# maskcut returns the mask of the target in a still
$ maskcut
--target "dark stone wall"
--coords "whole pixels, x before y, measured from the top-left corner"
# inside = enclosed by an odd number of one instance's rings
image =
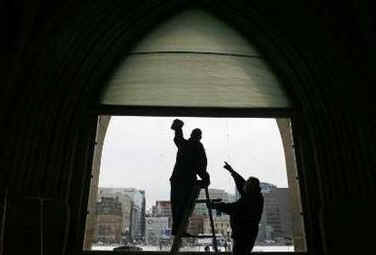
[[[358,248],[357,244],[369,236],[366,231],[374,223],[371,201],[375,195],[375,108],[371,101],[370,87],[375,83],[375,19],[372,1],[346,0],[339,5],[326,1],[278,1],[268,0],[242,1],[238,0],[166,1],[161,0],[139,1],[82,1],[10,0],[1,2],[3,56],[1,60],[2,75],[0,109],[2,144],[1,148],[0,195],[2,217],[0,255],[23,252],[31,254],[66,254],[77,254],[82,247],[90,174],[91,161],[95,132],[95,103],[108,78],[133,45],[145,34],[160,22],[177,12],[193,4],[205,9],[233,26],[257,46],[279,76],[296,107],[293,119],[299,168],[302,181],[308,249],[316,254],[336,254]],[[18,232],[27,238],[15,242]],[[33,220],[17,221],[18,217]]]

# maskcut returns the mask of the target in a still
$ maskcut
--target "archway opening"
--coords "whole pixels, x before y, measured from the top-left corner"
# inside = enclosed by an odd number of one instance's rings
[[[229,121],[231,117],[236,118],[248,119],[265,117],[278,118],[277,122],[270,118],[276,128],[278,123],[283,138],[284,154],[293,157],[292,140],[291,130],[288,118],[292,116],[293,106],[276,77],[271,71],[264,59],[251,45],[232,29],[213,17],[199,10],[192,10],[181,13],[165,23],[151,33],[132,50],[112,78],[102,95],[98,110],[98,115],[143,116],[144,120],[153,116],[186,117],[218,117],[223,120]],[[296,225],[294,235],[289,238],[299,252],[305,249],[305,241],[299,194],[299,186],[296,182],[297,171],[295,161],[289,165],[291,171],[290,178],[286,178],[289,188],[293,187],[294,195],[287,197],[293,204]],[[101,196],[98,187],[99,172],[93,174],[92,189],[90,196],[88,223],[90,216],[98,219],[97,200]],[[94,162],[99,163],[101,159],[102,143],[109,119],[100,116],[98,123],[97,144],[98,148],[94,154]],[[264,239],[270,241],[272,229],[265,226]],[[85,247],[89,246],[93,239],[85,238]],[[97,234],[99,229],[94,228],[88,231]],[[289,241],[279,236],[279,240],[285,242]],[[128,234],[132,231],[128,223]],[[127,231],[122,223],[123,233]],[[274,211],[280,210],[274,205]],[[113,190],[114,195],[120,190]],[[272,204],[276,198],[271,198]],[[272,218],[275,212],[270,212]],[[266,184],[267,190],[271,187]]]
[[[176,155],[176,149],[173,142],[173,133],[169,126],[175,117],[116,116],[111,119],[103,144],[103,152],[101,156],[101,165],[93,168],[97,177],[97,197],[95,201],[96,221],[91,223],[95,232],[90,249],[112,249],[125,244],[136,243],[145,250],[168,250],[173,237],[168,233],[171,228],[171,212],[169,196],[170,189],[169,180]],[[301,249],[298,244],[304,241],[304,233],[296,231],[302,224],[299,205],[299,192],[295,177],[296,169],[291,149],[291,137],[290,120],[286,118],[276,120],[272,118],[215,118],[179,117],[186,123],[185,136],[189,136],[189,131],[198,126],[203,130],[203,141],[209,161],[208,170],[212,180],[209,189],[212,198],[229,202],[236,200],[238,194],[231,178],[222,167],[224,161],[230,162],[243,177],[255,176],[261,180],[265,206],[255,251],[293,251]],[[196,235],[201,234],[209,234],[207,208],[197,204],[189,226],[189,231]],[[228,217],[214,213],[214,218],[219,236],[219,240],[224,240],[230,245],[231,230]],[[204,249],[204,240],[191,240],[190,251],[199,251]],[[122,214],[117,214],[116,199],[121,204]],[[109,117],[102,117],[105,121]],[[104,213],[106,209],[112,211]],[[220,249],[225,250],[224,245]],[[293,224],[295,229],[293,234]]]

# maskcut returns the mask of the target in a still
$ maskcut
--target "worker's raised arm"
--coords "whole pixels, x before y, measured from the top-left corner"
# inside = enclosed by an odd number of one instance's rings
[[[171,127],[171,129],[175,131],[175,134],[174,141],[177,147],[179,147],[183,144],[184,140],[182,128],[184,124],[183,121],[179,120],[180,119],[175,119],[172,124]]]
[[[233,178],[237,189],[240,195],[243,196],[245,194],[243,190],[244,185],[246,181],[245,180],[240,174],[238,174],[225,160],[224,164],[225,162],[224,168],[230,172]]]

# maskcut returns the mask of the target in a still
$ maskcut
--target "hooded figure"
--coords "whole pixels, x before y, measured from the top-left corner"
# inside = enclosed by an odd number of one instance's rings
[[[258,226],[262,215],[264,200],[262,194],[261,195],[260,183],[258,179],[254,177],[249,177],[247,181],[235,171],[232,168],[226,161],[224,168],[229,171],[233,178],[240,196],[240,199],[232,203],[213,203],[211,207],[225,213],[230,215],[230,224],[232,229],[233,247],[233,254],[240,255],[249,254],[253,248],[258,232]]]

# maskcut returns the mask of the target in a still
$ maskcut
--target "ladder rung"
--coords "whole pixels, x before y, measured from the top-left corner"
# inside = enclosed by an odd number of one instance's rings
[[[223,200],[221,199],[211,199],[209,200],[205,199],[202,199],[194,201],[197,203],[207,203],[207,201],[216,202],[220,202]]]

